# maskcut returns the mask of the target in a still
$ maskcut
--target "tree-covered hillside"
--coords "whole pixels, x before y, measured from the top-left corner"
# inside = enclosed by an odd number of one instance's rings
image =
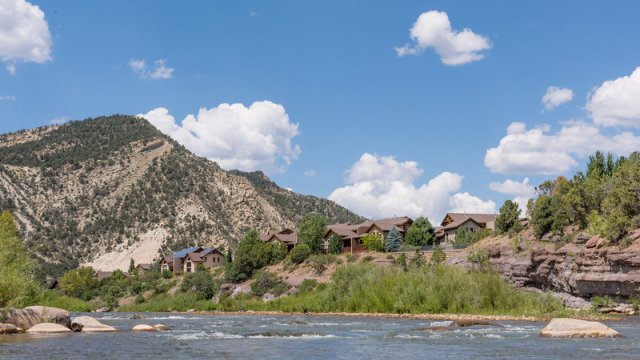
[[[293,226],[306,213],[320,213],[333,221],[359,221],[360,217],[330,201],[310,196],[302,196],[280,188],[262,174],[223,171],[216,163],[194,155],[171,139],[161,133],[144,119],[129,116],[115,115],[4,135],[0,136],[0,210],[12,211],[29,248],[39,258],[40,274],[54,275],[104,254],[142,244],[156,244],[167,252],[178,247],[195,244],[234,247],[238,239],[251,227],[261,231]]]

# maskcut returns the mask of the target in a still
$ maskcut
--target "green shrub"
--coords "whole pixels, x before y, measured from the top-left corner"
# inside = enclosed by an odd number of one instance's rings
[[[327,223],[326,218],[317,215],[307,214],[302,219],[298,225],[298,235],[302,243],[306,244],[309,248],[310,252],[316,254],[322,252],[323,242],[324,242],[323,237],[325,233]]]
[[[314,270],[316,275],[321,275],[326,269],[327,265],[334,263],[336,259],[335,255],[327,254],[317,254],[309,257],[308,262]]]
[[[384,244],[382,236],[378,233],[373,233],[373,232],[365,235],[362,239],[364,247],[369,251],[374,252],[382,252],[384,249]]]
[[[272,242],[266,243],[261,240],[258,234],[255,230],[250,230],[240,242],[236,251],[236,255],[232,262],[227,264],[227,269],[225,276],[227,281],[238,283],[249,279],[255,271],[269,265],[272,265],[283,260],[286,255],[286,245],[279,242]]]
[[[362,258],[362,262],[370,262],[375,258],[371,255],[366,255],[366,256]]]
[[[293,249],[292,249],[290,254],[291,260],[294,264],[300,264],[306,260],[311,254],[311,251],[308,245],[304,243],[296,245]]]
[[[59,288],[67,295],[82,299],[86,301],[90,300],[93,296],[98,285],[98,281],[93,277],[94,271],[91,267],[82,267],[68,271],[59,280]]]
[[[143,295],[142,294],[138,294],[135,299],[135,303],[138,304],[144,303],[145,301],[145,299]]]
[[[613,306],[614,302],[612,298],[610,296],[606,295],[607,296],[596,296],[591,299],[592,307],[596,310],[601,307],[609,307]]]
[[[427,218],[423,217],[419,217],[414,221],[412,225],[408,230],[405,237],[404,241],[404,245],[409,246],[414,246],[418,247],[432,245],[435,239],[435,232],[433,227]]]
[[[261,297],[267,293],[270,293],[275,296],[280,296],[289,289],[289,285],[284,282],[275,274],[265,271],[259,271],[254,278],[251,288],[253,295]]]
[[[207,270],[200,270],[193,273],[187,273],[184,277],[181,287],[181,291],[186,292],[191,292],[196,294],[198,300],[210,299],[219,291],[219,286],[213,279]]]
[[[162,278],[167,279],[171,279],[174,275],[174,273],[172,271],[164,269],[161,274]]]
[[[315,289],[318,285],[318,284],[317,280],[313,279],[304,279],[300,285],[299,285],[297,293],[301,293],[300,294],[309,292]]]
[[[344,245],[343,242],[342,238],[338,235],[335,234],[330,237],[328,244],[328,253],[333,254],[340,254],[343,250]]]

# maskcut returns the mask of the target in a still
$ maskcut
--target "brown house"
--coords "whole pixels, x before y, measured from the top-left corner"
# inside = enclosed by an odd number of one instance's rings
[[[456,232],[460,229],[465,229],[471,232],[478,231],[482,229],[486,229],[495,230],[495,221],[498,215],[496,214],[477,214],[455,213],[447,213],[441,223],[441,227],[436,230],[436,244],[451,243],[455,241]]]
[[[217,266],[222,266],[224,263],[224,255],[219,250],[212,248],[203,248],[199,246],[184,249],[174,253],[173,256],[169,257],[165,256],[161,263],[161,270],[170,270],[177,275],[190,272],[195,272],[199,263],[207,269]]]
[[[299,241],[297,233],[290,229],[286,228],[282,230],[277,232],[268,231],[267,234],[261,236],[261,240],[265,242],[278,241],[286,245],[289,252],[294,246],[298,244]]]

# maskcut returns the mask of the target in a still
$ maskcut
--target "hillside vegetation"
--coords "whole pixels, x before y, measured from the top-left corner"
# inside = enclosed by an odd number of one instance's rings
[[[196,244],[235,248],[240,237],[251,227],[261,231],[290,227],[306,212],[320,214],[335,222],[360,221],[360,217],[330,201],[310,196],[303,196],[278,187],[262,173],[227,172],[211,161],[194,155],[158,130],[143,119],[120,114],[8,134],[0,136],[0,210],[10,210],[15,217],[28,249],[36,255],[37,273],[53,276],[107,254],[126,251],[143,244],[152,249],[148,259],[135,259],[150,262],[159,252]],[[128,264],[128,257],[123,256],[127,263],[117,265],[109,256],[100,264],[122,268]]]

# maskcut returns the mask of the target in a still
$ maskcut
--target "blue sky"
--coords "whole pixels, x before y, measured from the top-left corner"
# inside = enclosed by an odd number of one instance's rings
[[[280,185],[302,193],[328,197],[366,216],[408,215],[438,217],[446,210],[481,211],[498,208],[505,199],[529,197],[531,187],[550,177],[571,174],[583,166],[587,154],[597,147],[622,154],[640,148],[638,133],[640,121],[640,73],[640,34],[638,1],[399,1],[244,1],[136,2],[0,0],[0,4],[18,12],[16,27],[45,22],[50,40],[42,27],[35,32],[45,43],[16,39],[15,33],[0,26],[0,82],[0,133],[65,121],[115,113],[146,114],[155,109],[166,108],[152,122],[199,154],[216,160],[228,168],[263,169]],[[446,64],[446,52],[460,60],[460,48],[478,57],[461,64]],[[563,90],[549,95],[557,101],[545,109],[542,98],[551,86]],[[202,108],[206,110],[194,118],[193,127],[182,126],[181,120]],[[399,56],[397,49],[404,46],[416,53]],[[433,26],[449,20],[451,29]],[[35,55],[30,46],[49,53]],[[423,27],[414,26],[422,13]],[[194,129],[204,129],[194,140]],[[225,103],[241,105],[218,108]],[[459,36],[468,28],[467,38]]]

